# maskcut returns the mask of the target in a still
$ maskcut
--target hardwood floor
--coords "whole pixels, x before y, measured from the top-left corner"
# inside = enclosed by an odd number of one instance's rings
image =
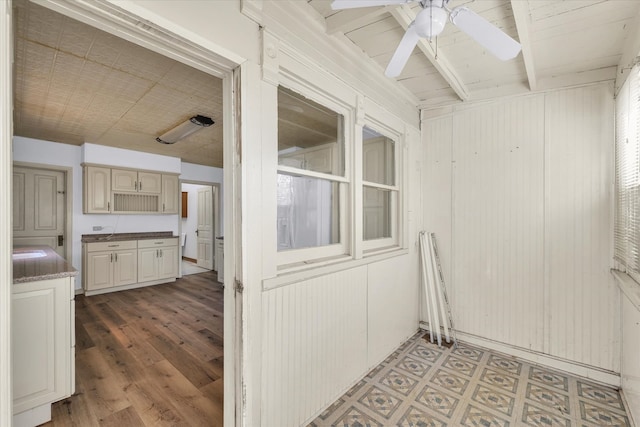
[[[214,272],[185,276],[174,283],[88,297],[76,296],[76,393],[71,397],[52,406],[52,421],[45,426],[122,426],[222,426],[223,413],[223,289]]]

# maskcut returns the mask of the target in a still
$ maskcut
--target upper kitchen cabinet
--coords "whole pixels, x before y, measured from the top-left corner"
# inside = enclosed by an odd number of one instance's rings
[[[107,167],[88,166],[83,169],[83,186],[84,190],[83,199],[83,207],[84,213],[99,213],[101,214],[110,213],[111,209],[110,203],[111,197],[111,169]]]
[[[162,174],[162,213],[169,214],[178,214],[179,204],[178,196],[179,194],[179,187],[178,176],[172,175]]]
[[[142,171],[118,169],[111,169],[111,184],[113,192],[134,192],[160,194],[161,192],[161,174],[159,173]]]
[[[179,205],[178,198],[179,182],[177,174],[168,174],[156,171],[149,171],[113,168],[101,165],[84,165],[84,183],[83,206],[84,213],[151,214],[177,214]]]

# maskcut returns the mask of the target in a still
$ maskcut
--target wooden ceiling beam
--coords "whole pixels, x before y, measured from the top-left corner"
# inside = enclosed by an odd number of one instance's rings
[[[531,33],[531,15],[529,6],[527,1],[517,0],[511,0],[511,4],[519,39],[522,49],[521,53],[523,58],[530,90],[535,91],[538,85],[535,69],[530,35]]]
[[[330,35],[337,33],[347,33],[372,23],[380,19],[380,17],[396,6],[384,6],[382,7],[372,7],[356,9],[348,9],[340,11],[330,16],[325,19],[326,27],[326,33]]]
[[[417,45],[419,48],[462,101],[468,100],[470,96],[466,87],[463,82],[447,59],[445,55],[441,52],[436,53],[431,44],[425,39],[420,39]],[[416,17],[416,13],[407,5],[403,5],[390,10],[391,14],[405,30],[406,30]]]

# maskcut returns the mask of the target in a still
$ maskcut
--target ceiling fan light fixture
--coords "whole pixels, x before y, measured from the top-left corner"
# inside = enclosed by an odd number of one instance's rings
[[[441,34],[448,20],[448,13],[444,8],[436,6],[427,6],[416,16],[415,21],[416,33],[421,37],[430,39]]]
[[[198,131],[214,124],[214,121],[208,117],[200,115],[196,115],[156,138],[157,142],[165,144],[172,144]]]

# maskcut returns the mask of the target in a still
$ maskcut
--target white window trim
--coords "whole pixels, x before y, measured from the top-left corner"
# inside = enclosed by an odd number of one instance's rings
[[[280,85],[313,101],[333,111],[342,116],[343,161],[344,175],[336,175],[297,168],[292,166],[278,165],[276,169],[278,174],[283,174],[320,179],[339,183],[339,243],[316,247],[296,249],[276,250],[276,264],[282,269],[289,265],[313,263],[319,260],[346,255],[351,255],[351,210],[349,206],[349,201],[353,196],[353,185],[350,179],[352,172],[350,165],[350,148],[353,144],[352,133],[348,130],[354,126],[352,109],[344,101],[327,92],[321,91],[317,88],[301,84],[301,79],[289,79],[281,76]]]
[[[274,86],[281,85],[343,115],[344,143],[344,177],[340,177],[278,165],[278,156],[271,157],[267,167],[278,173],[285,173],[337,181],[347,187],[346,191],[341,191],[340,217],[345,216],[341,224],[340,232],[341,244],[324,247],[278,251],[276,245],[265,247],[265,251],[274,254],[273,263],[263,263],[269,276],[278,283],[293,274],[302,275],[319,269],[341,269],[407,253],[409,213],[409,204],[406,194],[409,177],[407,152],[409,143],[419,143],[420,131],[374,101],[356,91],[334,75],[321,68],[280,40],[265,32],[263,75],[263,81]],[[363,187],[362,164],[362,130],[365,125],[394,141],[396,145],[395,158],[396,181],[393,187],[397,199],[392,214],[392,238],[363,241],[362,226],[362,191]],[[265,226],[273,226],[271,221],[265,221]],[[276,219],[271,213],[265,217]]]
[[[404,215],[400,214],[406,210],[404,203],[404,176],[403,172],[406,160],[404,154],[405,137],[403,132],[382,120],[378,120],[371,116],[365,115],[362,126],[358,126],[360,132],[357,141],[360,160],[357,169],[358,176],[356,180],[359,194],[356,210],[358,217],[353,219],[359,223],[356,239],[359,244],[360,256],[364,257],[376,254],[380,251],[387,251],[394,248],[400,248],[402,240],[401,235],[404,225]],[[364,141],[362,137],[362,131],[366,127],[394,141],[394,185],[387,185],[363,180],[364,165],[362,157]],[[362,196],[364,187],[368,187],[391,191],[391,236],[387,238],[364,240],[363,215],[364,204]],[[395,126],[401,127],[400,123]]]

